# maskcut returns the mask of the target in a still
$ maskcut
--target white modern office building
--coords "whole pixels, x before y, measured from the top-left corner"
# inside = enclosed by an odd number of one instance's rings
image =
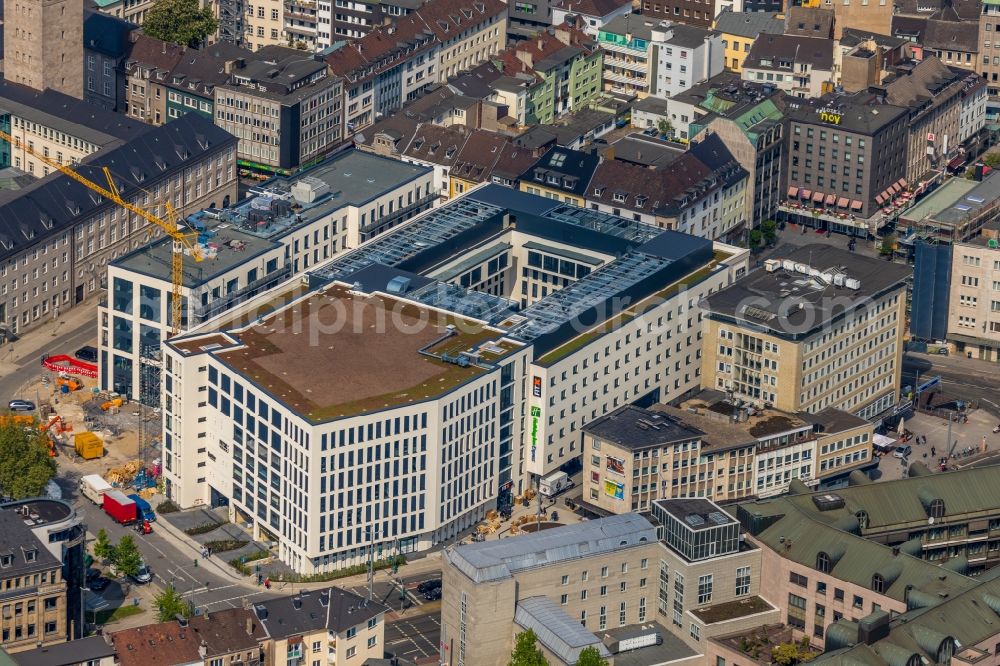
[[[437,201],[431,169],[352,150],[328,160],[292,178],[275,178],[252,190],[250,196],[231,209],[202,211],[186,219],[187,227],[199,232],[201,245],[211,249],[208,257],[200,262],[189,256],[185,257],[182,331],[192,328],[277,285],[295,275],[311,269],[430,208]],[[171,241],[160,238],[110,263],[107,270],[109,296],[99,309],[100,387],[152,404],[159,401],[160,344],[171,333]]]
[[[229,504],[232,519],[250,527],[259,538],[277,543],[280,558],[301,573],[324,571],[362,562],[366,547],[374,543],[385,552],[424,550],[474,524],[490,509],[507,506],[536,479],[581,455],[582,424],[627,402],[669,400],[698,386],[700,317],[691,309],[702,297],[736,280],[747,268],[744,250],[487,184],[249,301],[167,343],[163,348],[164,468],[167,494],[182,506]]]

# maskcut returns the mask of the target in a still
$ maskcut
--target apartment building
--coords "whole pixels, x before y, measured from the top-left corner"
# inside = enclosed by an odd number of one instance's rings
[[[517,43],[493,59],[500,71],[521,78],[530,77],[531,83],[526,86],[526,93],[529,98],[524,119],[524,124],[549,124],[566,112],[583,109],[600,94],[602,65],[604,53],[598,46],[596,40],[572,24],[566,23],[547,29],[531,39]]]
[[[153,0],[95,0],[95,5],[99,11],[141,26],[144,20],[146,13],[153,5]]]
[[[10,664],[18,666],[115,666],[115,650],[102,635],[94,635],[68,642],[39,647],[10,655]]]
[[[291,666],[318,661],[333,666],[345,666],[382,659],[387,649],[384,639],[385,615],[390,609],[377,601],[370,601],[336,586],[321,590],[303,590],[294,596],[260,602],[253,607],[253,612],[267,636],[264,651],[267,656],[267,663],[276,666]]]
[[[26,86],[40,93],[51,88],[77,100],[84,99],[83,71],[80,65],[84,60],[84,13],[83,4],[66,0],[5,0],[3,29],[4,77],[9,82]]]
[[[223,664],[242,664],[246,666],[260,666],[266,662],[269,646],[268,635],[261,622],[252,611],[242,608],[228,608],[187,618],[143,625],[133,628],[110,632],[106,639],[113,649],[114,663],[120,666],[145,666],[151,663],[176,664],[190,664],[200,666],[209,666]],[[169,655],[163,654],[168,649]]]
[[[458,666],[468,664],[498,665],[508,662],[515,634],[532,627],[542,637],[542,648],[556,664],[575,663],[580,651],[590,645],[609,658],[609,651],[594,633],[656,621],[657,567],[665,549],[658,541],[656,528],[646,519],[634,513],[549,529],[545,533],[447,548],[442,555],[443,573],[442,633],[450,640],[449,663]],[[544,631],[532,626],[542,615]]]
[[[236,65],[254,58],[253,52],[224,41],[217,42],[202,49],[193,49],[168,43],[136,32],[132,37],[124,68],[126,80],[126,114],[149,124],[159,125],[190,112],[200,114],[209,119],[214,119],[214,91],[217,86],[227,84]]]
[[[30,527],[25,525],[23,516],[17,510],[1,509],[0,516],[4,544],[0,556],[0,587],[3,591],[0,647],[9,652],[16,652],[42,645],[50,645],[66,641],[70,633],[67,623],[67,597],[68,583],[64,576],[62,561],[40,543]]]
[[[943,170],[956,153],[961,133],[959,125],[962,116],[963,96],[966,86],[978,77],[967,70],[947,66],[934,56],[928,56],[912,67],[898,70],[899,76],[884,86],[886,103],[909,109],[908,126],[906,179],[915,186],[934,179],[933,171]]]
[[[792,97],[807,98],[818,97],[833,89],[833,56],[834,44],[832,40],[783,34],[779,35],[765,34],[755,41],[744,61],[741,74],[743,80],[771,84]]]
[[[791,415],[773,409],[748,411],[714,391],[704,391],[684,401],[679,408],[659,404],[649,410],[630,405],[584,426],[584,502],[601,513],[647,511],[660,499],[706,497],[722,503],[751,496],[765,497],[788,491],[795,479],[811,487],[835,485],[855,470],[864,470],[877,464],[872,455],[873,428],[870,423],[845,412],[829,409],[814,415]]]
[[[777,14],[769,12],[735,12],[725,7],[714,19],[713,28],[720,33],[724,50],[724,65],[726,69],[736,73],[741,73],[743,63],[750,51],[751,47],[758,36],[763,33],[772,34],[783,34],[785,26],[781,19],[776,18]]]
[[[504,508],[535,479],[580,456],[582,423],[645,395],[669,401],[698,382],[696,317],[687,310],[689,301],[735,280],[746,271],[746,251],[487,184],[309,272],[310,285],[274,289],[231,310],[224,321],[210,321],[166,343],[164,354],[164,463],[167,494],[183,506],[228,503],[233,519],[277,543],[281,559],[299,571],[326,571],[359,562],[372,542],[400,552],[423,550],[466,529],[493,507]],[[331,329],[312,317],[291,329],[281,324],[315,308],[334,308],[350,314],[351,325]],[[267,454],[272,466],[285,471],[258,483],[258,437],[283,442],[282,454]],[[383,336],[366,335],[384,309],[403,312],[404,331],[390,325]],[[612,302],[628,293],[638,313],[618,325]],[[228,351],[258,334],[269,342],[245,357]],[[323,336],[323,344],[302,346],[302,333]],[[635,363],[625,382],[612,366]],[[396,466],[397,451],[417,451]],[[514,417],[520,407],[531,421]],[[261,329],[251,325],[265,313]],[[264,412],[270,425],[259,429]],[[428,316],[429,324],[409,330]]]
[[[780,200],[782,169],[782,158],[785,148],[784,118],[785,96],[780,90],[752,83],[741,83],[735,74],[725,73],[668,101],[669,119],[678,135],[695,143],[702,142],[716,135],[748,174],[747,192],[744,201],[743,219],[747,221],[747,228],[753,228],[765,219],[773,219]]]
[[[598,165],[590,182],[585,199],[586,205],[593,209],[631,217],[636,220],[714,240],[731,240],[745,233],[745,198],[747,194],[747,173],[735,160],[718,137],[712,136],[702,143],[693,145],[689,152],[677,155],[675,159],[652,168],[616,159],[605,160]]]
[[[302,57],[301,51],[277,46],[271,46],[257,51],[255,61],[237,59],[233,65],[228,82],[214,87],[215,123],[239,139],[239,166],[256,171],[286,175],[321,159],[341,144],[344,82],[336,76],[331,76],[323,60]]]
[[[863,95],[830,95],[814,100],[789,100],[787,104],[788,127],[785,171],[788,189],[780,207],[783,216],[794,223],[865,238],[880,231],[893,217],[883,209],[892,210],[898,193],[907,185],[906,175],[909,108],[886,104],[870,105]]]
[[[648,95],[665,98],[675,95],[722,72],[724,64],[724,50],[721,36],[710,29],[676,23],[668,20],[656,21],[639,14],[627,14],[613,20],[602,28],[597,37],[606,52],[604,64],[604,88],[608,90],[644,97]]]
[[[655,21],[667,20],[688,25],[705,28],[709,28],[717,13],[723,9],[724,5],[720,2],[718,9],[715,1],[703,0],[643,0],[641,4],[642,15]],[[770,12],[779,11],[781,7],[773,8],[764,7],[752,9],[747,6],[746,11]],[[751,0],[743,0],[745,4]]]
[[[114,148],[139,137],[148,129],[141,123],[124,118],[120,115],[53,90],[40,92],[19,84],[0,82],[0,129],[16,138],[22,147],[16,150],[6,141],[0,141],[0,166],[13,166],[37,178],[41,178],[53,171],[52,167],[26,150],[32,150],[63,164],[77,164],[90,155],[104,149]]]
[[[589,185],[601,160],[599,156],[583,152],[559,148],[550,151],[520,177],[520,187],[521,191],[581,207],[585,206],[585,198]]]
[[[85,10],[83,31],[84,47],[84,100],[112,111],[123,112],[125,108],[125,78],[123,73],[125,61],[129,47],[131,32],[139,27],[129,22],[98,11]]]
[[[339,49],[325,57],[332,75],[344,80],[344,114],[341,132],[346,137],[374,123],[378,117],[387,115],[419,96],[431,84],[446,81],[461,71],[469,69],[504,49],[506,42],[506,6],[498,0],[486,0],[467,3],[463,0],[432,0],[411,13],[400,17],[390,25],[372,31],[346,48]]]
[[[103,275],[106,264],[162,233],[137,216],[129,214],[63,175],[34,183],[0,207],[0,229],[4,229],[0,253],[0,318],[8,332],[19,334],[63,311],[73,307],[103,288]],[[151,198],[172,202],[177,214],[183,216],[236,199],[236,141],[209,121],[192,114],[158,128],[148,128],[144,133],[115,149],[103,151],[76,170],[94,182],[104,182],[101,167],[108,166],[119,180],[125,198],[141,206],[152,206]],[[66,202],[62,207],[45,204],[52,201]]]
[[[253,189],[249,197],[232,208],[207,210],[188,217],[219,247],[213,258],[185,266],[183,290],[182,330],[190,329],[285,281],[404,222],[432,206],[437,198],[430,169],[350,150],[291,178],[276,177]],[[172,284],[170,267],[171,241],[160,238],[109,263],[106,275],[112,297],[99,306],[100,387],[149,404],[160,404],[160,347],[171,331]]]
[[[726,391],[755,405],[770,405],[787,412],[817,412],[830,406],[871,420],[895,406],[900,378],[906,283],[910,269],[826,246],[808,245],[781,254],[783,259],[770,262],[764,271],[708,297],[702,304],[705,314],[702,372],[705,387]],[[848,316],[848,308],[860,308]]]

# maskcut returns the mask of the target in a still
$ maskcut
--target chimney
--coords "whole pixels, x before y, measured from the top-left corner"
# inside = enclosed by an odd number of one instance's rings
[[[248,616],[246,619],[245,626],[246,633],[250,636],[253,636],[254,630],[254,625],[251,617]]]
[[[201,660],[206,659],[208,651],[207,647],[207,643],[203,640],[200,645],[198,649],[199,655]]]
[[[293,607],[297,610],[301,609],[302,607],[302,600],[300,596],[297,596],[292,599]]]

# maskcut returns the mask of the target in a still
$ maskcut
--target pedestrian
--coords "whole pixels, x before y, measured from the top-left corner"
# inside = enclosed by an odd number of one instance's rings
[[[931,449],[931,455],[934,456],[936,455],[936,450],[934,446],[932,446]]]
[[[266,589],[270,589],[271,585],[269,578],[265,578],[264,581],[264,585]]]

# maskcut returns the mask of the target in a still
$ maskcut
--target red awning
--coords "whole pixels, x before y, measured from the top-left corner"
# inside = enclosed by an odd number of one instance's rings
[[[828,205],[832,205],[836,202],[837,198],[836,195],[832,194],[827,194],[825,200],[825,204]]]
[[[884,198],[883,194],[879,194],[875,197],[876,203],[880,205],[884,202]]]
[[[809,200],[810,199],[812,195],[812,191],[804,188],[800,190],[800,197],[805,200]]]
[[[849,203],[848,199],[844,197],[840,197],[837,202],[838,207],[844,208],[848,207]]]
[[[798,196],[799,188],[792,186],[790,186],[787,194],[788,198],[795,198]]]
[[[948,169],[955,169],[964,164],[966,157],[965,155],[959,155],[951,160],[948,164]]]
[[[908,183],[905,178],[901,178],[898,182],[902,187],[906,187],[908,184]]]
[[[823,201],[824,196],[825,195],[821,192],[816,191],[813,195],[813,201],[818,203]]]
[[[894,183],[890,188],[892,194],[898,193],[901,189],[901,187],[898,183]]]
[[[851,210],[861,210],[863,206],[862,202],[858,200],[852,200],[850,206]]]

